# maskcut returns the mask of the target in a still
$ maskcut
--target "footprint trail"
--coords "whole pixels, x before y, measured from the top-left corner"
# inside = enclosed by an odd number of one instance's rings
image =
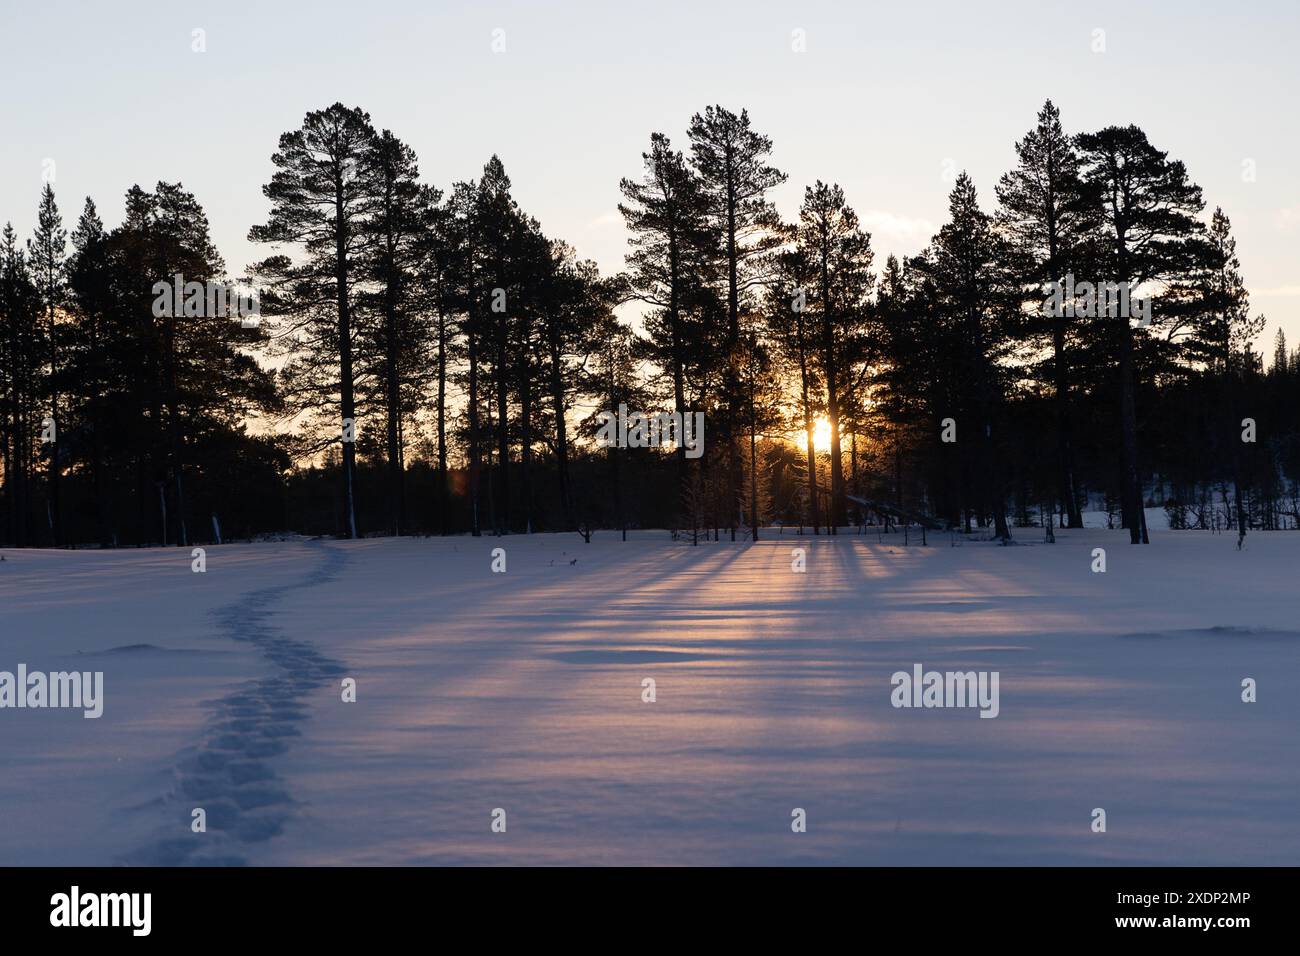
[[[169,793],[145,805],[141,810],[162,813],[171,820],[152,842],[125,855],[120,861],[130,865],[159,866],[198,865],[244,865],[249,848],[279,835],[299,807],[274,769],[274,758],[286,751],[308,715],[306,699],[311,692],[346,672],[342,663],[323,654],[309,642],[288,637],[272,620],[275,606],[290,592],[328,584],[339,576],[348,559],[346,552],[312,541],[308,547],[322,556],[322,562],[299,582],[253,591],[212,612],[220,631],[233,640],[252,643],[279,671],[271,676],[244,683],[222,698],[208,703],[213,712],[199,742],[178,753],[174,784]],[[206,833],[191,832],[191,810],[200,807],[206,811]]]

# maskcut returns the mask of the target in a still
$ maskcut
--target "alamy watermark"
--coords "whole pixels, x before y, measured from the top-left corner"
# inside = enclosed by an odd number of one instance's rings
[[[924,671],[922,664],[916,663],[911,673],[897,670],[891,677],[891,703],[894,708],[979,708],[981,718],[996,718],[1000,712],[999,693],[999,672],[976,671],[954,672]]]
[[[84,718],[99,718],[103,712],[103,672],[54,672],[28,671],[26,664],[18,663],[16,672],[0,671],[0,708],[67,708],[82,709]]]
[[[152,307],[154,317],[223,318],[238,319],[243,328],[256,328],[260,323],[260,301],[254,291],[246,287],[213,280],[202,282],[194,281],[186,282],[182,274],[178,273],[172,279],[159,281],[151,288],[155,298]]]
[[[1122,318],[1135,319],[1135,327],[1150,326],[1152,301],[1150,295],[1138,296],[1131,282],[1076,282],[1073,273],[1067,273],[1063,281],[1051,280],[1044,285],[1044,310],[1052,318]]]
[[[73,884],[68,893],[56,893],[51,898],[50,925],[54,927],[129,927],[135,937],[149,936],[151,929],[151,892],[105,893],[82,892],[79,886]]]
[[[704,425],[704,412],[661,412],[653,416],[643,412],[629,413],[626,404],[620,404],[617,412],[601,411],[596,415],[602,424],[595,439],[599,447],[638,448],[670,446],[685,448],[685,458],[699,459],[703,453]]]

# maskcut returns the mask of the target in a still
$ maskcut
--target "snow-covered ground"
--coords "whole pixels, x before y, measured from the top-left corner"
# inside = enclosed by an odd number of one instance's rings
[[[1058,532],[1055,546],[1025,528],[1012,548],[930,535],[928,548],[871,533],[833,538],[775,534],[758,544],[673,544],[665,534],[528,537],[287,542],[207,548],[207,572],[193,573],[188,549],[94,552],[7,551],[0,567],[0,670],[103,670],[105,711],[97,721],[72,710],[0,710],[0,864],[227,863],[271,864],[624,863],[1088,864],[1300,864],[1300,634],[1296,586],[1300,533],[1252,534],[1240,553],[1232,535],[1160,532],[1149,547],[1131,547],[1123,531]],[[1000,715],[986,720],[973,709],[894,709],[890,676],[917,663],[927,670],[999,672]],[[192,808],[207,810],[207,833],[191,833]],[[792,572],[792,548],[806,548],[807,573]],[[792,808],[806,810],[807,833],[791,832]],[[1094,547],[1107,549],[1107,573],[1092,573]],[[492,548],[506,549],[507,572],[492,573]],[[1241,701],[1245,677],[1258,681],[1258,702]],[[1093,808],[1106,809],[1106,833],[1091,832]],[[356,703],[341,700],[344,677],[357,680]],[[491,832],[493,809],[506,810],[506,833]],[[656,702],[642,702],[644,678],[656,681]]]

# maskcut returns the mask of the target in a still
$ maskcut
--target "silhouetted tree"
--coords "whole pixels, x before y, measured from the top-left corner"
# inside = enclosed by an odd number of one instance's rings
[[[42,192],[35,235],[27,242],[27,258],[40,296],[45,317],[49,368],[46,379],[52,437],[45,445],[47,454],[48,520],[52,540],[55,546],[62,545],[62,523],[60,497],[60,449],[58,428],[63,424],[60,419],[60,331],[58,315],[63,306],[66,288],[66,256],[67,236],[51,185],[47,182]]]
[[[362,362],[376,367],[377,401],[385,411],[388,531],[394,535],[402,534],[406,523],[403,442],[403,415],[410,386],[422,375],[431,331],[424,303],[419,296],[418,275],[425,266],[428,249],[426,234],[432,227],[432,211],[442,196],[435,190],[421,186],[415,153],[386,129],[376,137],[367,157],[368,176],[376,191],[373,215],[364,225],[370,237],[357,275],[371,286],[362,304],[378,317],[362,330]]]
[[[1045,283],[1064,283],[1068,273],[1081,266],[1085,246],[1096,225],[1098,207],[1083,185],[1081,162],[1077,148],[1061,126],[1059,110],[1048,100],[1038,114],[1037,126],[1016,143],[1018,166],[1000,179],[996,192],[1000,203],[998,222],[1009,238],[1025,300],[1041,307]],[[1083,527],[1074,472],[1071,427],[1069,360],[1067,353],[1070,320],[1064,315],[1044,316],[1042,307],[1036,308],[1034,318],[1047,324],[1052,344],[1051,380],[1054,394],[1056,438],[1057,497],[1070,529]]]
[[[701,182],[710,227],[717,238],[716,258],[720,265],[718,272],[725,290],[726,320],[722,359],[727,371],[724,379],[726,418],[721,431],[730,455],[731,488],[727,522],[735,540],[736,514],[742,495],[742,454],[736,443],[741,399],[735,365],[740,333],[741,309],[752,309],[751,293],[766,280],[769,256],[781,245],[780,219],[767,194],[786,179],[786,175],[766,162],[773,146],[769,138],[752,130],[746,109],[737,114],[717,105],[693,115],[689,129],[692,165]]]
[[[704,318],[710,313],[712,255],[716,247],[700,179],[663,134],[654,133],[649,152],[641,154],[646,172],[641,182],[624,178],[619,185],[625,201],[618,206],[631,235],[626,278],[630,296],[654,309],[647,317],[643,353],[656,367],[666,369],[670,378],[674,411],[688,415],[688,391],[701,401],[702,364],[711,361],[710,330]],[[689,470],[685,447],[677,448],[679,495],[685,493]]]
[[[925,254],[915,264],[930,282],[931,304],[936,322],[947,326],[957,349],[946,372],[956,382],[960,412],[953,418],[976,425],[975,450],[971,463],[975,471],[978,508],[992,516],[998,539],[1010,539],[1005,509],[1004,467],[997,449],[1002,388],[998,363],[1011,341],[1010,315],[1014,296],[1006,264],[1006,251],[993,229],[990,217],[979,208],[975,186],[965,171],[959,175],[949,200],[950,221],[941,228]]]
[[[262,192],[273,205],[267,222],[250,230],[251,241],[296,247],[302,255],[297,261],[279,253],[254,266],[254,274],[270,288],[268,313],[284,322],[284,349],[291,358],[282,371],[289,406],[326,422],[328,438],[311,450],[341,441],[345,526],[349,537],[358,537],[355,501],[356,444],[344,434],[357,423],[354,388],[354,314],[358,261],[375,237],[370,226],[382,193],[375,181],[372,154],[376,136],[367,112],[338,104],[307,114],[300,128],[282,135],[272,161],[277,170]],[[327,413],[337,407],[338,419]]]
[[[825,407],[830,429],[830,493],[829,530],[833,535],[845,522],[845,498],[841,438],[841,407],[854,376],[854,361],[861,357],[873,282],[871,270],[873,259],[869,236],[860,226],[856,213],[847,204],[841,187],[820,182],[806,189],[796,236],[810,272],[808,298],[821,380],[825,389]]]
[[[1184,165],[1151,145],[1142,129],[1132,125],[1126,127],[1110,126],[1098,132],[1078,136],[1077,141],[1084,167],[1083,180],[1099,198],[1105,247],[1100,262],[1111,281],[1137,287],[1176,279],[1194,266],[1198,247],[1196,240],[1203,228],[1196,217],[1203,208],[1200,188],[1189,181]],[[1148,542],[1140,470],[1133,331],[1125,316],[1113,322],[1119,355],[1119,403],[1122,456],[1122,517],[1134,544]]]

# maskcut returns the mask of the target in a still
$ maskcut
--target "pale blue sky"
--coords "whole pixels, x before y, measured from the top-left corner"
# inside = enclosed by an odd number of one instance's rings
[[[522,206],[610,273],[621,266],[626,237],[616,210],[619,176],[637,175],[650,131],[664,131],[682,148],[690,115],[710,103],[749,108],[756,127],[775,139],[774,163],[791,175],[775,197],[784,216],[794,216],[804,186],[819,178],[839,182],[874,234],[878,253],[914,254],[945,217],[948,162],[971,172],[988,209],[997,177],[1014,163],[1013,142],[1031,126],[1044,98],[1054,99],[1070,132],[1134,122],[1158,145],[1185,161],[1211,207],[1219,203],[1232,219],[1254,308],[1269,315],[1264,348],[1280,321],[1294,346],[1300,338],[1300,126],[1294,117],[1300,81],[1296,52],[1300,6],[1295,0],[1224,3],[906,2],[431,2],[69,2],[0,0],[0,58],[5,76],[0,161],[0,214],[27,235],[33,226],[44,160],[54,159],[58,199],[70,222],[89,193],[110,225],[119,221],[122,195],[130,184],[179,179],[202,200],[232,273],[263,253],[244,238],[267,209],[260,192],[279,133],[297,126],[305,112],[338,101],[363,107],[417,150],[425,178],[440,186],[475,176],[490,153],[500,153]],[[192,30],[206,30],[206,53],[192,53]],[[790,49],[794,29],[806,31],[806,53]],[[1105,53],[1092,53],[1094,29],[1105,30]],[[492,52],[492,32],[505,30],[505,52]],[[1242,180],[1246,159],[1255,163],[1256,181]]]

